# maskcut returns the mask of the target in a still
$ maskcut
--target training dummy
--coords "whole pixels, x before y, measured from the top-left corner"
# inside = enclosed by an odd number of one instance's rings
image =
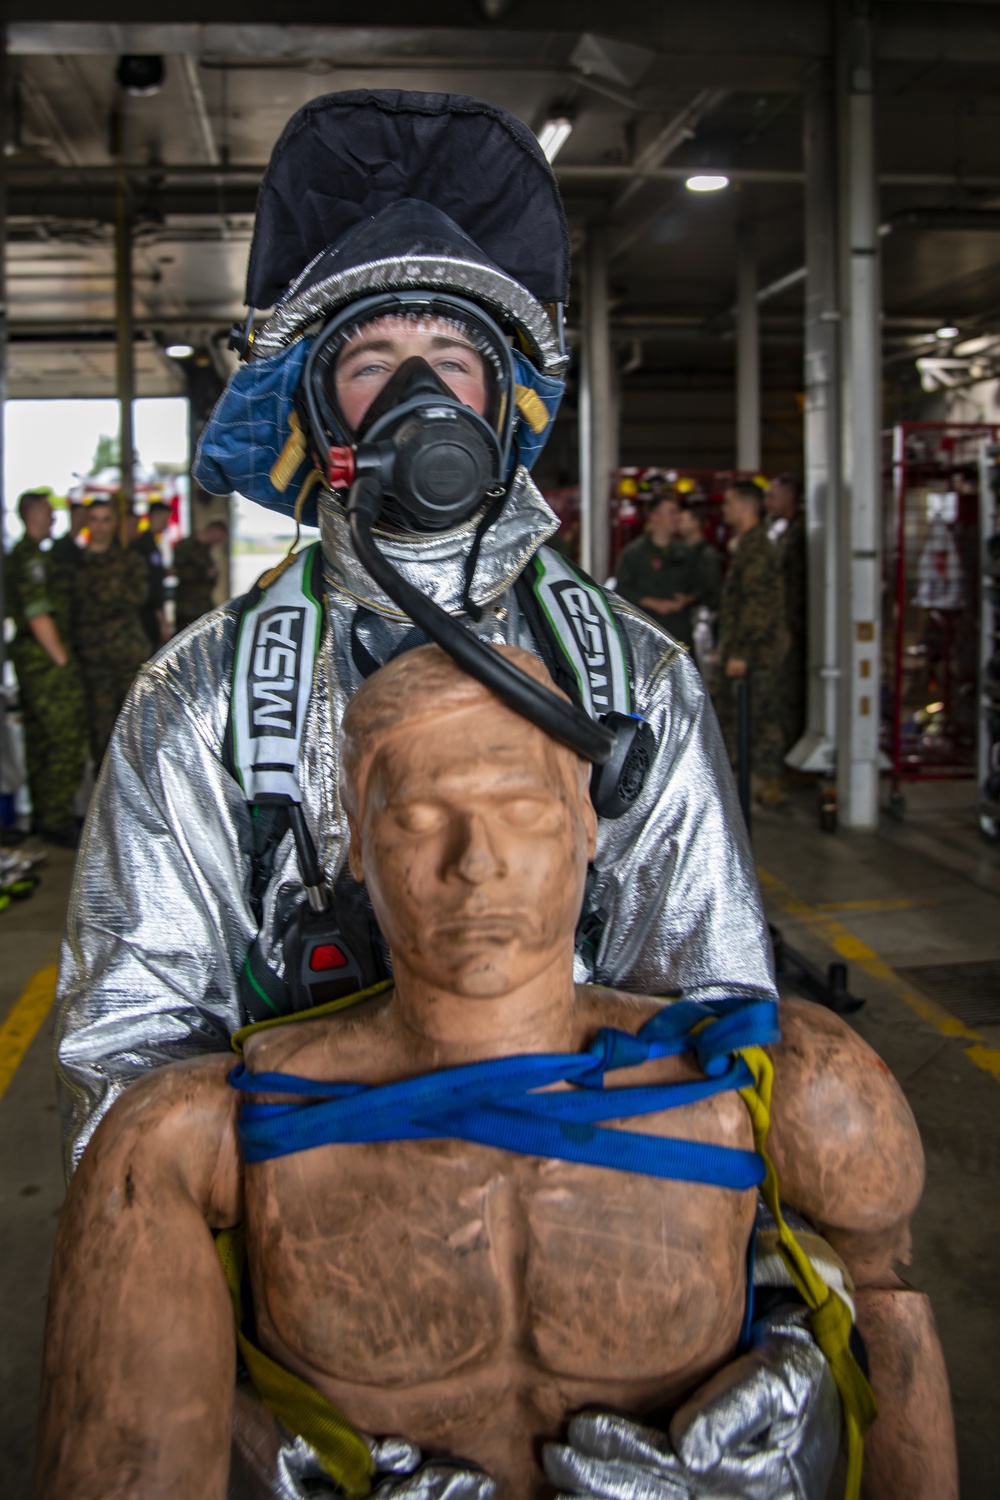
[[[640,1061],[629,1038],[675,1009],[653,999],[573,983],[573,932],[596,832],[585,763],[506,708],[430,646],[386,666],[355,697],[343,724],[343,783],[354,875],[365,882],[393,955],[394,985],[342,1012],[255,1032],[231,1081],[231,1056],[168,1066],[130,1088],[98,1130],[70,1187],[53,1266],[39,1450],[38,1500],[129,1495],[222,1500],[228,1481],[236,1351],[232,1308],[211,1232],[245,1224],[257,1344],[273,1359],[309,1382],[366,1434],[402,1434],[430,1455],[481,1466],[504,1498],[541,1495],[825,1495],[830,1456],[799,1454],[797,1490],[775,1469],[758,1489],[693,1488],[665,1433],[627,1421],[671,1411],[731,1361],[740,1342],[756,1191],[754,1143],[749,1109],[731,1086],[666,1111],[636,1097],[607,1149],[696,1142],[727,1163],[677,1181],[678,1167],[592,1165],[587,1126],[555,1127],[556,1147],[535,1153],[482,1144],[484,1124],[467,1094],[438,1101],[456,1128],[403,1111],[385,1128],[372,1113],[382,1085],[511,1057],[557,1061],[555,1077],[568,1078],[603,1027],[617,1030],[628,1067],[609,1062],[606,1090],[700,1081],[692,1054]],[[881,1414],[869,1432],[865,1492],[876,1499],[949,1500],[957,1494],[948,1389],[927,1300],[895,1279],[924,1177],[919,1136],[904,1098],[882,1062],[835,1016],[802,1003],[782,1005],[768,1146],[786,1200],[823,1233],[850,1273]],[[361,1128],[324,1127],[309,1080],[364,1106]],[[421,1478],[385,1480],[402,1494],[490,1494],[490,1480],[466,1471],[467,1489],[406,1489]],[[495,1088],[501,1110],[549,1076]],[[629,1485],[603,1460],[624,1448]],[[685,1452],[684,1406],[670,1431]],[[589,1422],[566,1423],[584,1407],[606,1411]],[[541,681],[545,670],[520,652],[515,659]],[[571,1103],[557,1084],[555,1109]]]

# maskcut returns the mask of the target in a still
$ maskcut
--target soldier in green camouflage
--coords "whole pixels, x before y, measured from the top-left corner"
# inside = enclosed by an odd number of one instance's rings
[[[763,492],[754,482],[737,482],[725,493],[723,515],[737,542],[724,584],[720,611],[718,656],[719,672],[714,695],[731,760],[736,760],[736,723],[734,683],[745,679],[750,691],[752,768],[760,781],[756,799],[767,806],[777,806],[782,800],[780,780],[783,764],[781,675],[784,652],[784,612],[780,557],[762,528]]]
[[[765,508],[773,521],[786,523],[776,540],[782,571],[785,613],[786,652],[782,673],[782,714],[783,746],[786,753],[798,742],[805,728],[807,681],[807,566],[805,518],[801,505],[801,485],[794,475],[781,474],[769,483],[765,496]]]
[[[50,842],[73,848],[78,840],[73,800],[86,762],[86,729],[83,688],[77,664],[70,650],[70,572],[53,561],[51,551],[43,551],[40,544],[51,534],[52,508],[46,493],[26,492],[17,505],[26,532],[5,559],[5,599],[16,629],[9,653],[17,677],[24,725],[26,758],[34,830]]]
[[[139,667],[150,656],[150,642],[142,623],[141,609],[148,595],[148,569],[142,556],[120,546],[116,538],[117,516],[114,507],[107,501],[93,501],[88,508],[87,522],[90,535],[88,545],[73,576],[75,640],[86,688],[90,741],[95,770],[99,768],[118,714]]]
[[[223,544],[228,539],[228,527],[220,517],[208,523],[201,531],[180,541],[175,549],[173,568],[177,581],[175,597],[175,629],[179,631],[216,607],[213,592],[219,574],[211,553],[211,547]]]

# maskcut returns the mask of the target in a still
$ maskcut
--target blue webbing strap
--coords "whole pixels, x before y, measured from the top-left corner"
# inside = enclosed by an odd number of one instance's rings
[[[745,1061],[733,1055],[738,1048],[779,1040],[775,1003],[737,999],[707,1003],[679,1002],[655,1014],[635,1036],[605,1027],[584,1053],[527,1055],[490,1060],[379,1086],[317,1081],[281,1073],[252,1074],[240,1063],[229,1076],[232,1086],[241,1092],[298,1096],[293,1103],[243,1103],[239,1128],[245,1160],[251,1164],[318,1146],[412,1139],[462,1139],[523,1154],[568,1160],[653,1176],[740,1189],[756,1186],[764,1179],[764,1164],[756,1152],[599,1127],[595,1122],[657,1113],[754,1083]],[[693,1050],[706,1077],[682,1083],[604,1090],[606,1072]],[[576,1085],[572,1092],[533,1092],[560,1083]]]

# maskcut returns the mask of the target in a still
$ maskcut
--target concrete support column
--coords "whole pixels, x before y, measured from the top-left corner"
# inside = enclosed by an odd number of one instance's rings
[[[805,295],[804,364],[805,397],[804,431],[808,582],[808,695],[805,733],[786,759],[797,769],[830,774],[835,762],[839,677],[839,616],[840,404],[836,145],[833,76],[827,65],[817,63],[805,80],[803,104],[804,212],[806,274]]]
[[[757,272],[756,229],[753,223],[744,223],[737,228],[737,306],[736,323],[737,469],[753,473],[759,470],[761,462],[761,418],[759,320],[757,296]]]
[[[120,437],[121,491],[124,509],[131,509],[134,497],[134,437],[133,414],[134,392],[134,333],[131,217],[129,211],[125,170],[125,93],[120,89],[113,120],[113,130],[116,164],[115,280],[116,292],[116,355],[117,387],[120,406]]]
[[[881,343],[872,59],[872,0],[842,0],[838,15],[838,102],[841,175],[840,228],[842,415],[841,463],[844,495],[841,526],[842,596],[840,647],[841,678],[837,744],[838,807],[841,824],[849,828],[874,829],[878,821],[881,528]]]
[[[606,229],[598,227],[588,231],[584,261],[581,377],[579,430],[580,466],[581,566],[602,584],[608,575],[610,533],[609,510],[610,472],[617,464],[617,440],[608,301],[608,253]]]

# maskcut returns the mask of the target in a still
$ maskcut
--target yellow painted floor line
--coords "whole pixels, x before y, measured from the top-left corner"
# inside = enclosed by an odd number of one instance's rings
[[[799,922],[843,958],[855,964],[866,974],[884,984],[913,1011],[945,1036],[965,1040],[964,1055],[979,1068],[1000,1082],[1000,1049],[988,1045],[983,1037],[936,1003],[913,988],[867,944],[858,938],[845,926],[818,907],[804,902],[777,878],[758,865],[758,875],[762,890],[791,917]]]
[[[58,968],[54,963],[38,971],[32,977],[0,1027],[0,1100],[6,1091],[23,1057],[52,1007],[55,998]]]
[[[935,899],[929,898],[892,898],[815,903],[812,909],[817,912],[850,912],[873,913],[912,909],[921,906],[935,905],[939,904]]]

